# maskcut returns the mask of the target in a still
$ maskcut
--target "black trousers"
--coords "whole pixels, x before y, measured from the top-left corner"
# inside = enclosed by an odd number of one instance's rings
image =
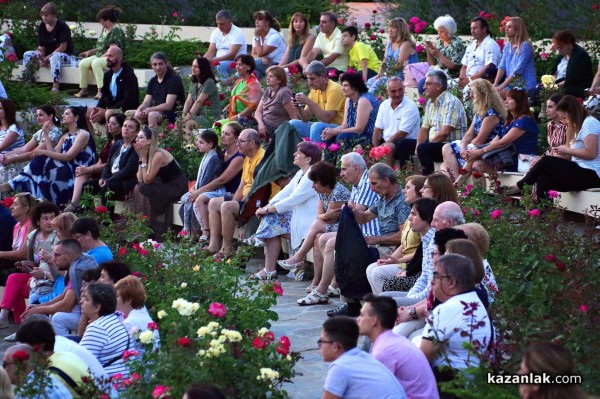
[[[417,148],[417,153],[422,169],[422,174],[426,176],[431,175],[434,171],[434,162],[443,162],[442,147],[447,143],[441,142],[437,142],[433,143],[429,142],[425,142],[420,144]]]
[[[524,184],[532,185],[537,183],[537,188],[540,198],[546,195],[549,190],[565,192],[572,191],[581,191],[593,188],[600,187],[600,178],[594,170],[583,168],[576,163],[562,158],[551,156],[543,156],[516,185],[523,189]]]
[[[415,151],[416,143],[415,139],[404,138],[397,141],[393,142],[395,146],[395,158],[398,160],[400,168],[403,168],[405,165],[411,158]]]

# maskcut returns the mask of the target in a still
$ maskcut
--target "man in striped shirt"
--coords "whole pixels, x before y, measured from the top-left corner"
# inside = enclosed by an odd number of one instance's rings
[[[368,175],[367,167],[361,155],[355,152],[351,152],[341,157],[341,177],[344,181],[352,186],[352,190],[349,203],[361,210],[366,210],[379,201],[379,196],[371,190]],[[339,289],[331,286],[334,275],[336,232],[324,233],[319,240],[319,249],[322,256],[315,256],[315,270],[320,266],[317,262],[322,261],[322,276],[319,285],[312,290],[306,297],[302,298],[296,302],[300,305],[311,305],[323,303],[327,303],[329,299],[329,295],[339,295]],[[380,236],[379,221],[375,218],[367,223],[360,224],[364,237]],[[337,212],[336,219],[340,217],[341,207]],[[360,310],[360,303],[357,309]]]

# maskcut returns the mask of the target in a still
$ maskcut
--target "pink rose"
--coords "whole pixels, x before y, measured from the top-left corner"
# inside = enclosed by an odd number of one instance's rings
[[[550,190],[547,192],[547,196],[550,198],[557,198],[559,195],[560,194],[556,191],[554,190]]]
[[[355,73],[356,71],[356,70],[352,68],[348,68],[346,72],[349,73]]]
[[[422,29],[420,25],[415,25],[414,30],[414,32],[418,34],[422,32]]]
[[[172,14],[172,17],[178,17],[178,14],[175,10]]]
[[[409,22],[412,24],[416,24],[421,20],[418,17],[414,16],[410,18]]]
[[[538,209],[533,209],[528,212],[528,213],[531,218],[536,218],[540,216],[541,214],[540,210]]]
[[[334,152],[338,151],[340,147],[339,144],[335,143],[331,143],[333,144],[329,145],[328,150]]]
[[[497,219],[502,215],[503,211],[498,209],[495,209],[491,214],[492,219],[496,220]]]
[[[162,399],[168,397],[166,396],[171,387],[161,385],[157,385],[152,392],[152,398],[155,399]]]
[[[220,318],[224,318],[227,314],[227,309],[225,305],[221,303],[217,302],[214,302],[210,304],[208,309],[208,313],[215,317]]]
[[[544,61],[546,61],[548,59],[549,55],[548,53],[544,52],[543,52],[539,54],[541,59]]]
[[[585,304],[581,304],[583,305],[580,305],[579,309],[581,312],[585,312],[589,309],[588,308]]]
[[[337,73],[334,69],[330,69],[328,72],[328,76],[331,80],[332,79],[336,78]]]
[[[369,29],[371,28],[371,24],[368,22],[367,22],[364,24],[365,28],[365,29]]]
[[[353,152],[355,152],[362,156],[364,153],[365,152],[361,149],[357,149]]]
[[[320,143],[318,143],[318,144],[321,149],[325,149],[326,145],[326,143],[322,142]]]
[[[419,54],[423,52],[424,48],[423,46],[419,44],[419,45],[416,46],[415,51]],[[415,31],[416,33],[416,29],[415,27]]]
[[[282,296],[284,292],[280,282],[275,282],[273,286],[273,290],[278,296]]]
[[[168,126],[169,131],[170,130],[173,130],[175,127],[176,126],[172,123],[171,122]]]
[[[345,21],[344,18],[338,18],[338,23],[339,25],[343,25]]]

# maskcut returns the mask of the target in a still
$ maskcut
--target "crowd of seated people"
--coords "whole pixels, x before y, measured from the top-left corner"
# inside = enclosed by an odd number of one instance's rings
[[[40,129],[27,144],[10,100],[0,100],[0,163],[18,170],[0,185],[0,192],[19,191],[11,208],[11,248],[0,252],[6,288],[0,306],[0,329],[8,326],[11,311],[17,324],[39,315],[51,315],[51,327],[58,336],[74,335],[109,375],[129,372],[120,361],[110,362],[132,344],[130,333],[151,321],[142,285],[127,269],[110,262],[113,252],[102,242],[94,220],[59,212],[57,205],[78,213],[83,187],[90,186],[95,193],[113,192],[123,199],[130,195],[136,211],[146,214],[155,238],[159,240],[172,223],[172,202],[181,201],[185,233],[208,244],[207,251],[225,258],[235,255],[234,229],[254,218],[257,226],[251,242],[265,247],[265,266],[252,277],[259,280],[277,279],[277,264],[286,269],[298,269],[312,249],[315,275],[299,305],[327,304],[331,296],[342,296],[345,303],[327,315],[359,317],[357,322],[342,318],[324,324],[319,344],[324,359],[341,367],[328,373],[324,390],[343,398],[349,374],[358,368],[382,378],[381,395],[436,398],[436,384],[477,363],[464,344],[469,322],[462,317],[462,302],[475,303],[474,317],[483,324],[471,338],[479,342],[476,351],[483,352],[495,333],[490,317],[498,285],[487,258],[490,237],[480,224],[465,224],[456,189],[471,175],[516,170],[519,154],[536,155],[540,130],[530,107],[536,85],[532,46],[523,19],[514,16],[506,22],[506,45],[501,52],[484,17],[469,22],[473,41],[466,45],[456,35],[456,23],[450,15],[438,18],[434,24],[440,40],[425,43],[427,61],[431,66],[422,83],[427,100],[422,119],[414,102],[405,96],[404,67],[418,60],[413,39],[403,18],[392,19],[384,59],[379,60],[353,27],[338,27],[338,19],[331,11],[320,15],[318,36],[310,34],[308,18],[298,12],[291,17],[289,43],[279,35],[280,25],[267,10],[254,13],[256,28],[250,54],[242,34],[227,11],[220,11],[207,53],[192,61],[192,80],[186,100],[182,80],[159,50],[149,60],[156,76],[150,81],[142,103],[127,99],[134,80],[115,39],[106,39],[102,52],[106,66],[96,108],[69,107],[63,113],[64,132],[59,129],[54,108],[45,105],[36,111]],[[552,40],[560,55],[553,71],[564,94],[546,100],[549,151],[531,159],[529,172],[508,192],[518,193],[527,185],[535,185],[538,199],[546,197],[549,190],[568,191],[600,187],[600,123],[578,102],[592,81],[591,59],[569,31],[557,31]],[[337,233],[343,211],[351,211],[365,244],[377,248],[378,257],[365,264],[362,278],[372,295],[345,294],[346,286],[337,283],[340,266],[335,252],[347,239]],[[193,186],[170,151],[160,148],[160,123],[178,121],[203,155]],[[294,173],[255,188],[256,181],[265,182],[263,161],[272,150],[266,143],[286,139],[294,149]],[[323,156],[322,147],[336,143],[384,146],[391,150],[384,162],[368,167],[357,150],[340,156],[340,181],[335,164]],[[107,140],[96,162],[95,143],[85,120],[107,124]],[[309,93],[292,93],[287,74],[293,65],[302,68]],[[422,170],[400,182],[393,168],[404,165],[417,158]],[[470,124],[462,99],[449,90],[455,82],[472,101],[474,113]],[[44,30],[60,26],[54,9],[47,4],[42,12]],[[68,39],[50,53],[40,48],[37,52],[52,63],[68,52]],[[354,349],[359,332],[373,342],[372,358]],[[400,363],[384,348],[403,345],[412,368]],[[230,102],[222,108],[218,85],[232,85]],[[283,236],[291,239],[289,259],[279,260]],[[115,28],[112,14],[102,20],[108,36]],[[387,99],[382,101],[370,92],[385,86]],[[509,150],[501,162],[488,155]],[[194,136],[196,129],[209,127],[217,119],[220,123]],[[290,128],[295,135],[282,136],[281,127]],[[440,173],[435,171],[435,162],[443,162]],[[128,118],[117,109],[130,110]],[[15,261],[21,273],[13,273]]]

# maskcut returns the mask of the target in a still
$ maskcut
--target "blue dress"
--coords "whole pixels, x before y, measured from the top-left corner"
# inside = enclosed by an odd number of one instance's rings
[[[487,139],[485,144],[487,144],[495,137],[502,134],[504,127],[504,119],[498,112],[493,109],[489,109],[483,117],[478,114],[474,114],[474,139],[479,134],[482,124],[485,118],[491,116],[495,116],[499,118],[499,122],[495,125],[492,131],[489,135]],[[464,167],[466,162],[460,155],[460,140],[449,143],[459,163],[460,167]]]
[[[508,125],[504,127],[503,131],[500,135],[500,138],[504,137],[514,126],[525,131],[518,139],[514,141],[517,151],[513,158],[515,162],[514,167],[505,169],[508,171],[516,171],[518,163],[518,154],[524,154],[535,155],[537,151],[538,136],[540,132],[539,126],[537,124],[530,116],[523,116],[514,120]]]
[[[96,150],[93,138],[86,130],[79,130],[76,134],[69,133],[62,145],[61,153],[66,154],[73,145],[77,134],[87,134],[89,138],[87,143],[83,150],[74,158],[70,161],[64,162],[45,156],[40,156],[36,157],[25,167],[21,173],[9,182],[10,186],[17,192],[28,192],[37,198],[43,198],[60,206],[65,204],[71,201],[75,177],[75,169],[79,166],[90,166],[96,162]]]

